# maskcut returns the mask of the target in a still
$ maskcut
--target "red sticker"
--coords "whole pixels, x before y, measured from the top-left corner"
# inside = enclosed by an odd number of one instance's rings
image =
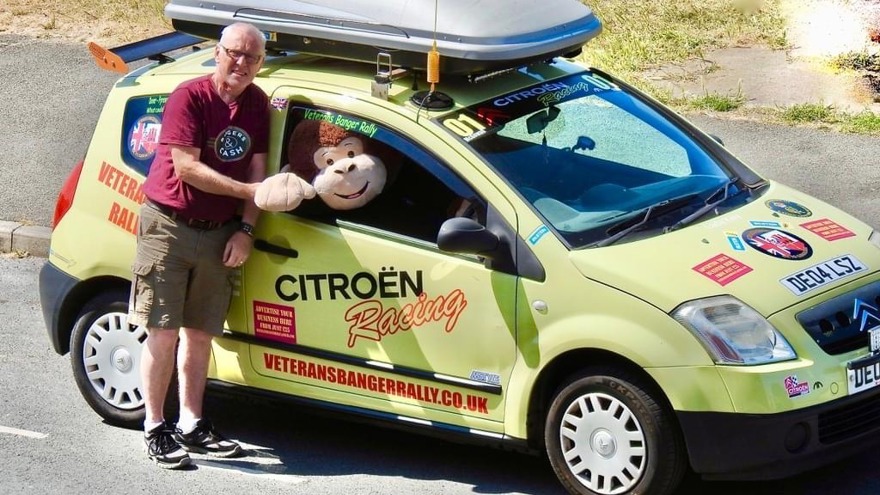
[[[855,233],[843,227],[830,219],[821,219],[819,220],[813,221],[800,224],[800,226],[812,232],[826,240],[831,241],[855,236]]]
[[[719,284],[719,285],[724,286],[752,271],[752,268],[724,254],[720,254],[694,267],[694,270]]]
[[[295,308],[291,307],[262,302],[254,301],[254,327],[256,336],[267,339],[290,344],[296,344]]]

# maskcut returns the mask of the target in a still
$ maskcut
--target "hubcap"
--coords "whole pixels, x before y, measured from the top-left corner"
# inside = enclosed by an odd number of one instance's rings
[[[118,348],[113,351],[112,363],[117,370],[121,372],[127,372],[131,370],[133,361],[129,352],[126,348]]]
[[[630,408],[613,396],[601,393],[589,393],[576,398],[565,411],[559,430],[560,441],[565,461],[570,471],[580,483],[593,492],[605,495],[614,495],[629,491],[639,482],[647,467],[647,454],[645,437],[640,424]]]
[[[603,457],[608,458],[612,457],[616,450],[616,444],[615,439],[611,433],[603,429],[597,430],[593,433],[591,442],[593,450]]]
[[[139,408],[144,404],[143,395],[140,389],[141,383],[139,367],[143,341],[146,337],[146,329],[142,327],[132,327],[128,325],[126,313],[108,313],[98,318],[87,331],[81,355],[86,373],[91,386],[104,401],[117,408],[127,410]]]

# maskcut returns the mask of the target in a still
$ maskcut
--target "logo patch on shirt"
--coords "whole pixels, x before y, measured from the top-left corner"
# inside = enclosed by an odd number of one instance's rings
[[[217,138],[214,144],[215,153],[218,159],[224,162],[237,161],[246,155],[250,149],[252,141],[247,132],[238,127],[232,126],[223,130]]]

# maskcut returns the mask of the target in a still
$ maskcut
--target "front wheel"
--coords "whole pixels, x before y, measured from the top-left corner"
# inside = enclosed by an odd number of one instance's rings
[[[553,397],[545,425],[544,439],[550,462],[559,479],[569,492],[575,495],[631,495],[640,494],[663,495],[671,493],[679,484],[687,466],[686,454],[677,426],[668,410],[650,392],[651,388],[639,376],[616,368],[604,367],[587,370],[572,377],[559,388]]]

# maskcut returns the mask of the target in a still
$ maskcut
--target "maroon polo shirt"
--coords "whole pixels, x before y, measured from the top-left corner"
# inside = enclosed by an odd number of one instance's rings
[[[243,182],[248,182],[251,159],[255,153],[266,153],[268,148],[269,104],[267,95],[255,84],[250,84],[236,101],[228,104],[221,99],[208,75],[184,82],[171,93],[165,105],[157,152],[143,187],[144,194],[151,200],[171,208],[188,218],[215,221],[227,221],[235,215],[241,203],[241,199],[205,192],[180,180],[175,173],[169,145],[195,147],[201,150],[200,161],[222,174]]]

